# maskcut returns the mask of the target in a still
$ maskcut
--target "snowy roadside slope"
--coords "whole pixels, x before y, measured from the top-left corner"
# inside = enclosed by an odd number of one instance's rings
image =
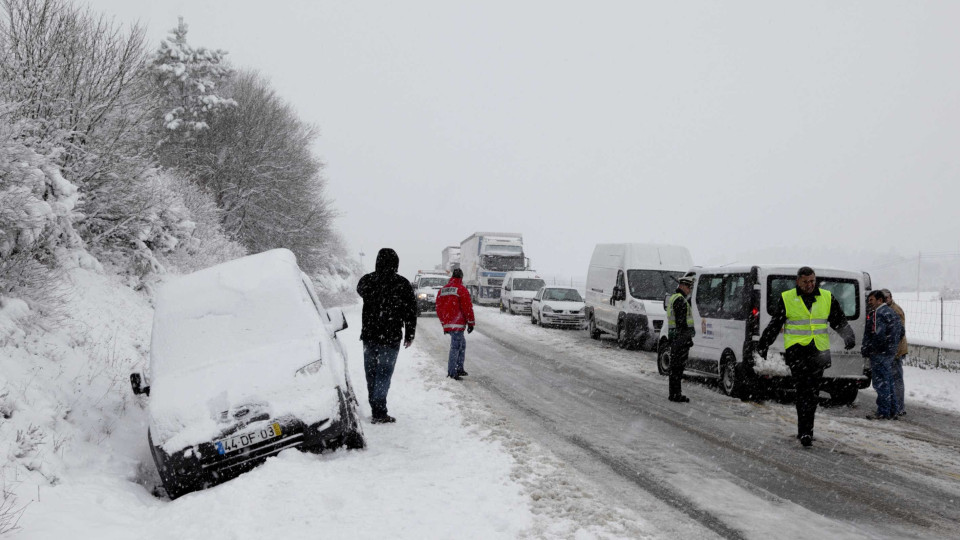
[[[24,514],[16,538],[47,538],[95,535],[99,538],[272,538],[276,537],[427,538],[511,538],[530,534],[535,518],[521,484],[513,476],[515,463],[499,444],[466,427],[450,393],[422,382],[425,359],[415,348],[401,352],[390,395],[390,411],[399,421],[391,425],[364,425],[369,447],[363,451],[341,451],[317,456],[289,450],[254,470],[220,486],[170,501],[154,497],[149,490],[156,480],[147,450],[145,415],[136,411],[97,444],[75,445],[69,450],[75,457],[62,469],[57,487],[42,487],[37,501],[36,486],[21,485],[21,496],[34,500]],[[369,418],[362,366],[358,308],[347,309],[350,328],[339,334],[350,354],[351,375],[358,392],[364,417]],[[106,294],[101,302],[118,305],[116,316],[146,308],[145,301]],[[115,388],[110,399],[119,401]]]

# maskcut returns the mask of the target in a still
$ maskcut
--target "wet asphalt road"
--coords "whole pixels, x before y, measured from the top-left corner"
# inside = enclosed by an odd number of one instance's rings
[[[694,400],[686,405],[666,401],[666,378],[657,375],[653,353],[617,350],[611,340],[591,341],[584,332],[532,328],[529,332],[562,332],[558,338],[533,339],[525,333],[483,324],[483,317],[499,316],[488,308],[478,308],[479,330],[468,337],[466,390],[515,420],[517,427],[600,484],[607,484],[621,503],[649,512],[651,497],[673,510],[648,518],[667,536],[689,536],[695,527],[723,538],[747,538],[812,536],[884,538],[960,538],[960,415],[912,405],[904,421],[876,423],[862,418],[872,407],[862,395],[854,407],[822,407],[818,410],[815,447],[804,450],[796,440],[795,410],[789,401],[742,401],[725,396],[709,381],[685,379],[684,392]],[[436,324],[420,324],[417,342],[438,362],[438,369],[445,369],[448,341]]]

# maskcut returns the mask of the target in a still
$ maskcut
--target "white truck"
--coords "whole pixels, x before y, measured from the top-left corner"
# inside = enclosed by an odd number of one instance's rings
[[[460,268],[461,252],[461,248],[458,246],[448,246],[442,250],[442,262],[441,266],[443,271],[450,273],[456,268]]]
[[[463,283],[470,292],[474,303],[481,304],[495,305],[499,303],[501,287],[506,273],[510,271],[527,270],[530,261],[524,255],[522,235],[518,233],[477,232],[461,242],[460,249],[460,267],[464,274]]]

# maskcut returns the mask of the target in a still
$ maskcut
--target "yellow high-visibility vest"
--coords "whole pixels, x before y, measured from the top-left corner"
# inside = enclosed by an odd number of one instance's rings
[[[820,289],[820,293],[809,310],[794,288],[782,293],[787,319],[784,328],[784,345],[786,350],[795,345],[807,345],[813,341],[819,351],[829,350],[830,346],[828,331],[828,320],[832,303],[832,296],[830,291]]]
[[[668,301],[667,311],[668,327],[668,331],[676,330],[676,321],[673,307],[675,300],[679,297],[683,297],[682,293],[677,292],[670,297]],[[686,323],[688,327],[692,328],[694,323],[691,306],[689,299],[684,298],[687,305]]]

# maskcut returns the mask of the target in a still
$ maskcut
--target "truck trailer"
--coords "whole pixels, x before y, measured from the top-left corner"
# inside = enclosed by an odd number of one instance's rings
[[[460,249],[460,267],[464,273],[463,284],[470,292],[474,303],[492,305],[499,303],[501,286],[507,272],[512,271],[527,270],[530,261],[525,257],[521,233],[476,232],[461,242]]]

